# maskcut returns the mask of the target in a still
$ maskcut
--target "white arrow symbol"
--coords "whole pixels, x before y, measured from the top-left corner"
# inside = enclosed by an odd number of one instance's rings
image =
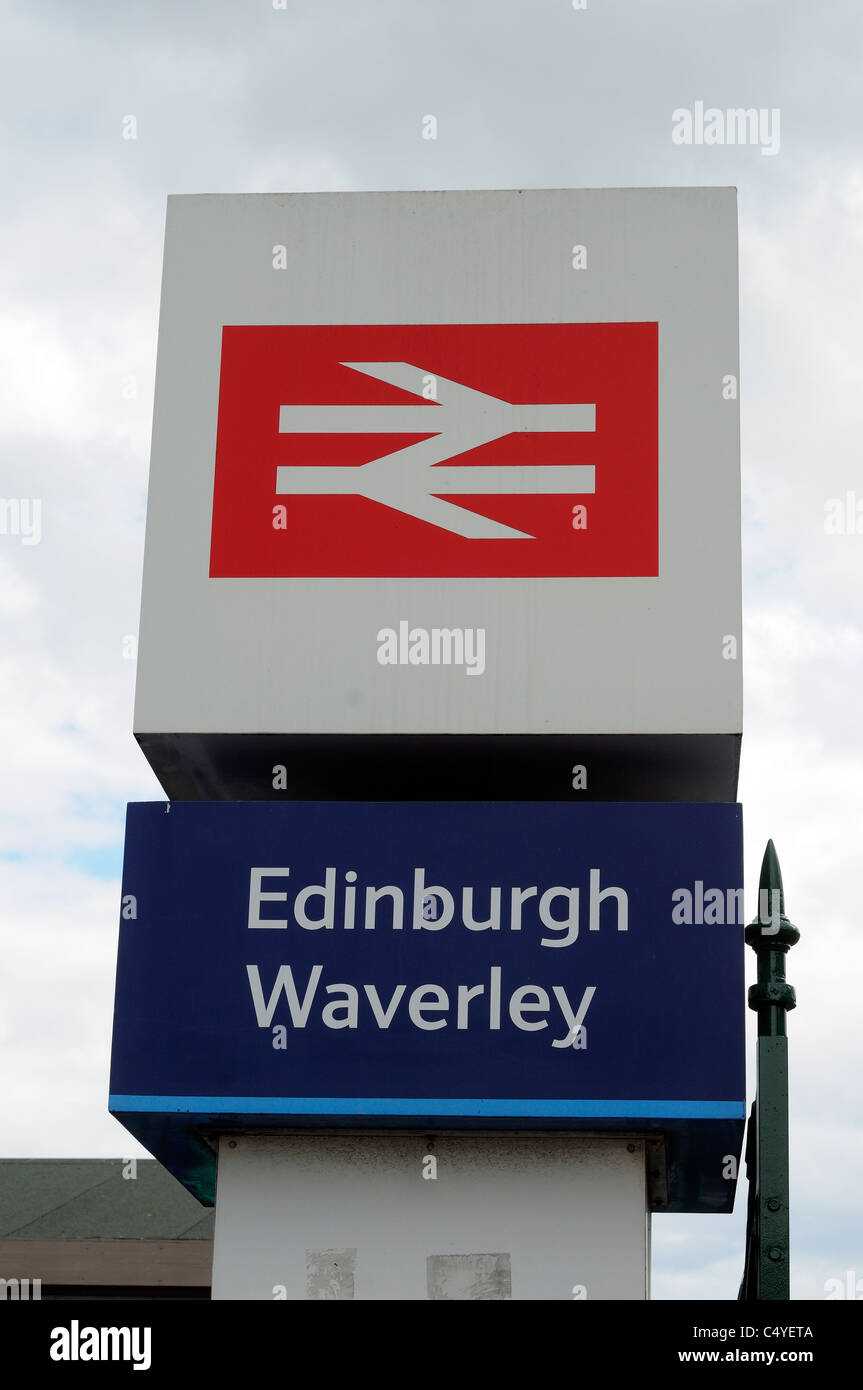
[[[594,404],[513,404],[436,375],[438,404],[331,406],[280,406],[279,433],[429,433],[432,437],[380,456],[361,466],[278,466],[275,493],[297,495],[360,495],[466,538],[532,538],[527,534],[440,498],[440,494],[550,495],[594,493],[595,467],[586,465],[440,466],[441,462],[511,433],[595,431]],[[403,362],[376,363],[366,362],[340,364],[416,395],[422,395],[422,370]]]

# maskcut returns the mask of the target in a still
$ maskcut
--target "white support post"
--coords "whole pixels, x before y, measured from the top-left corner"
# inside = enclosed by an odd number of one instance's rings
[[[257,1300],[357,1299],[368,1300],[511,1299],[528,1300],[642,1300],[648,1297],[648,1240],[645,1140],[623,1136],[472,1134],[297,1133],[276,1135],[242,1134],[220,1139],[212,1298]]]

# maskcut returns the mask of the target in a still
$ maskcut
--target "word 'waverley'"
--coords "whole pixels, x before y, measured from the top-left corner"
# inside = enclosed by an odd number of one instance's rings
[[[562,1036],[552,1040],[552,1047],[586,1048],[585,1016],[596,992],[595,985],[586,986],[575,1009],[565,987],[555,984],[549,990],[532,984],[503,989],[502,966],[491,965],[487,982],[459,984],[449,992],[439,984],[423,983],[413,988],[405,1003],[408,985],[398,982],[386,998],[373,983],[356,986],[343,981],[320,988],[324,966],[315,963],[304,982],[296,980],[291,964],[281,964],[267,999],[258,966],[246,966],[258,1028],[271,1028],[283,994],[292,1028],[303,1030],[320,1009],[320,1022],[328,1029],[357,1029],[361,1021],[374,1023],[378,1029],[388,1030],[398,1011],[414,1028],[427,1032],[453,1027],[461,1031],[478,1029],[501,1030],[504,1001],[506,1005],[505,1020],[521,1032],[537,1032],[553,1026],[545,1016],[550,1013],[565,1030]],[[273,1047],[284,1048],[287,1042],[287,1023],[274,1027]]]

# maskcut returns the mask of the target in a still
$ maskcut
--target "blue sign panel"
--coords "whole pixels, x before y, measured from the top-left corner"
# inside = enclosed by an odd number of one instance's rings
[[[739,1152],[744,1114],[744,1014],[741,814],[738,805],[612,803],[133,803],[128,810],[111,1081],[110,1110],[205,1201],[211,1197],[213,1152],[201,1135],[235,1126],[606,1129],[666,1134],[670,1209],[728,1210],[734,1194],[725,1157]]]

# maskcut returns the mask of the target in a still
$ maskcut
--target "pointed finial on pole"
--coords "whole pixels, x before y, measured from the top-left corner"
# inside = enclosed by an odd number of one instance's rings
[[[778,908],[780,917],[784,917],[784,891],[781,870],[773,841],[769,838],[762,861],[759,889],[760,894],[766,892],[771,894],[778,891]],[[771,897],[765,900],[772,904],[775,900]]]
[[[749,1007],[758,1012],[758,1035],[785,1035],[785,1013],[796,1006],[795,990],[785,981],[785,954],[799,939],[799,931],[785,914],[784,890],[780,865],[774,844],[771,838],[766,845],[761,868],[757,917],[745,929],[745,940],[756,952],[758,959],[758,983],[751,987],[748,994]]]

